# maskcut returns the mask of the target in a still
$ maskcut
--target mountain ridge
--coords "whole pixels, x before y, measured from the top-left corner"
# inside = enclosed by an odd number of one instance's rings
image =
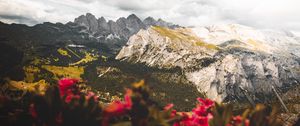
[[[75,18],[73,22],[64,23],[56,23],[46,22],[32,26],[28,26],[23,24],[9,24],[1,23],[0,36],[2,38],[6,38],[10,41],[12,41],[7,44],[12,44],[16,46],[22,46],[29,42],[34,45],[47,44],[55,44],[59,43],[64,44],[76,44],[95,43],[99,43],[103,46],[105,46],[111,50],[111,53],[116,53],[127,41],[129,37],[137,32],[141,29],[145,29],[151,25],[164,25],[164,27],[169,27],[171,28],[180,27],[180,26],[165,22],[160,20],[158,24],[158,21],[154,20],[155,22],[145,25],[136,15],[132,14],[125,18],[121,17],[115,21],[110,20],[108,21],[103,17],[97,18],[90,13],[88,13]]]
[[[180,68],[184,77],[198,87],[198,91],[205,94],[210,98],[219,101],[225,101],[244,100],[247,98],[243,92],[246,91],[251,95],[253,101],[268,101],[269,98],[272,98],[272,85],[282,91],[290,88],[300,83],[300,57],[292,51],[300,49],[300,44],[294,46],[292,50],[282,48],[282,45],[270,45],[271,41],[258,41],[255,37],[251,38],[246,34],[247,28],[240,27],[237,31],[231,32],[230,26],[222,26],[226,29],[215,27],[209,31],[205,26],[199,29],[187,28],[170,29],[159,27],[151,27],[146,30],[142,30],[130,38],[126,46],[124,46],[116,57],[117,60],[134,63],[142,63],[150,67],[167,68]],[[284,42],[291,49],[290,43],[294,43],[296,40]],[[275,50],[269,50],[272,46]],[[234,33],[241,34],[240,37]],[[204,28],[206,33],[202,33]],[[278,36],[273,37],[278,39]],[[282,50],[279,52],[275,51]]]

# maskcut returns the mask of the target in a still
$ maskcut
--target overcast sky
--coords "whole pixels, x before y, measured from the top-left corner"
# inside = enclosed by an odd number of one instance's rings
[[[250,26],[258,28],[272,28],[290,30],[299,35],[300,31],[300,0],[0,0],[0,21],[8,23],[21,23],[31,25],[47,21],[50,22],[60,22],[65,23],[69,21],[73,21],[78,16],[89,12],[93,14],[97,17],[103,17],[114,20],[121,16],[126,17],[133,13],[143,19],[148,16],[151,16],[155,18],[161,18],[167,21],[186,26],[194,26],[227,23],[236,23]]]

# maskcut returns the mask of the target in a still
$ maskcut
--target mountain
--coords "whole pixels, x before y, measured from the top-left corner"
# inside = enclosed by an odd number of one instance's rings
[[[135,63],[141,63],[153,68],[164,69],[179,69],[181,75],[194,85],[197,86],[198,91],[205,94],[209,98],[219,101],[243,101],[247,100],[251,102],[266,102],[275,97],[273,92],[273,88],[284,92],[293,87],[300,84],[300,43],[294,35],[279,31],[263,30],[258,30],[245,26],[233,24],[227,25],[216,25],[203,27],[189,28],[182,28],[170,29],[157,26],[151,27],[146,30],[141,30],[136,34],[132,36],[116,57],[116,59],[124,62]]]
[[[177,69],[161,69],[151,68],[142,64],[132,64],[115,60],[114,56],[128,40],[129,36],[138,32],[141,28],[146,29],[152,25],[174,28],[179,26],[149,17],[142,21],[134,15],[131,15],[126,18],[120,18],[116,21],[107,21],[101,16],[98,20],[91,13],[77,17],[74,22],[69,22],[65,24],[59,23],[51,23],[47,22],[30,27],[22,24],[10,24],[0,23],[0,60],[0,77],[0,95],[11,97],[13,99],[18,99],[23,96],[21,92],[27,89],[34,84],[36,89],[39,85],[56,84],[58,79],[65,77],[76,78],[81,80],[102,94],[103,102],[108,102],[110,98],[122,97],[122,93],[124,89],[130,87],[132,83],[137,82],[144,79],[146,84],[150,87],[152,91],[150,97],[156,101],[161,107],[171,102],[175,104],[177,109],[183,111],[187,111],[196,105],[195,99],[202,95],[196,90],[195,86],[191,84],[179,74]]]
[[[217,25],[202,27],[186,28],[166,22],[161,19],[156,20],[151,17],[141,20],[134,14],[114,20],[107,21],[104,17],[96,18],[93,14],[87,13],[66,24],[45,22],[31,27],[20,24],[10,24],[0,23],[0,58],[6,60],[0,60],[0,89],[5,93],[9,93],[7,86],[19,89],[25,85],[35,85],[39,83],[53,84],[60,78],[68,77],[81,79],[96,90],[102,92],[105,97],[121,96],[121,92],[132,83],[144,79],[153,92],[149,95],[163,107],[168,103],[174,103],[177,110],[187,111],[197,103],[193,99],[206,96],[218,101],[242,101],[246,99],[256,102],[267,101],[274,97],[272,86],[284,93],[299,84],[299,38],[290,33],[285,31],[259,30],[237,24],[229,25]]]
[[[150,26],[154,25],[166,27],[171,28],[175,28],[180,26],[168,23],[160,19],[156,20],[150,17],[146,18],[144,21],[147,22],[147,19],[151,18],[153,22],[149,23],[143,23],[136,15],[132,14],[126,18],[122,17],[114,21],[111,20],[107,21],[103,16],[98,19],[93,15],[88,12],[86,15],[82,15],[76,18],[73,22],[69,22],[65,24],[59,23],[53,23],[47,22],[30,27],[25,25],[19,24],[10,24],[0,23],[0,42],[5,43],[12,45],[21,49],[26,49],[30,46],[48,45],[65,44],[83,44],[96,43],[100,44],[102,48],[107,47],[106,50],[110,50],[109,54],[110,53],[116,53],[127,41],[130,36],[136,33],[141,29],[145,29]]]

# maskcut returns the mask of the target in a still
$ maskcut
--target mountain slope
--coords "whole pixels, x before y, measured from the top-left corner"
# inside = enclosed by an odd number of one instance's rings
[[[156,20],[150,17],[144,20],[144,21],[148,23],[144,23],[137,16],[133,14],[128,16],[127,18],[122,17],[115,21],[110,20],[107,22],[104,17],[97,19],[93,14],[87,13],[86,15],[82,15],[75,19],[74,22],[69,22],[65,24],[59,23],[53,23],[47,22],[30,27],[25,25],[19,24],[7,24],[0,22],[0,43],[5,43],[17,47],[21,49],[26,49],[33,46],[47,45],[68,44],[82,44],[97,43],[103,48],[107,47],[110,52],[107,53],[114,53],[118,51],[127,41],[130,36],[136,33],[141,29],[144,29],[150,26],[155,25],[172,28],[179,27],[178,25],[174,25],[170,23],[165,22],[162,20]],[[151,23],[147,22],[147,19],[153,19]]]
[[[280,48],[283,45],[271,45],[275,43],[268,41],[279,37],[270,38],[271,36],[264,33],[251,31],[247,32],[249,28],[244,26],[237,26],[238,28],[231,29],[234,25],[224,25],[213,30],[207,27],[197,28],[178,28],[174,30],[160,27],[152,27],[146,30],[142,30],[130,38],[126,46],[124,46],[117,56],[116,59],[133,63],[143,63],[151,67],[165,68],[169,69],[174,68],[180,68],[182,72],[182,76],[186,77],[188,81],[197,86],[198,91],[204,93],[210,98],[219,101],[224,101],[245,100],[245,97],[252,101],[269,101],[273,94],[271,88],[273,86],[283,91],[288,89],[294,85],[300,84],[300,59],[293,50],[299,50],[298,45],[291,50],[284,50]],[[297,44],[293,38],[287,36],[285,40],[292,40],[290,41],[285,41],[285,46]],[[257,40],[257,33],[265,38],[270,37],[261,41]],[[254,33],[256,36],[249,36]],[[202,33],[205,28],[206,33]]]

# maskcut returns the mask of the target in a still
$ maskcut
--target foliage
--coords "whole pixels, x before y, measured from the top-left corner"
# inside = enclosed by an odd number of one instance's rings
[[[72,57],[67,53],[69,52],[61,48],[60,48],[56,50],[58,51],[57,52],[62,55],[65,56]]]
[[[32,66],[24,66],[23,69],[25,73],[25,77],[24,80],[28,82],[34,82],[35,78],[35,74],[36,74],[40,72],[40,69],[38,67]]]
[[[65,77],[75,78],[80,79],[82,74],[84,73],[84,67],[82,66],[60,66],[46,65],[42,65],[42,68],[47,70],[48,71],[49,71],[54,74],[55,78],[53,78],[58,80],[58,78]]]
[[[76,65],[89,63],[89,62],[97,60],[98,57],[99,56],[88,52],[85,52],[85,57],[74,63],[69,64],[72,66]]]
[[[156,103],[149,98],[149,88],[144,85],[144,80],[133,84],[131,89],[127,89],[123,100],[116,100],[110,103],[99,103],[100,96],[91,91],[82,91],[80,88],[79,80],[75,79],[66,78],[58,81],[58,85],[54,85],[48,88],[45,94],[31,94],[30,102],[21,110],[11,109],[11,104],[8,104],[9,100],[4,97],[0,97],[0,106],[1,110],[5,110],[2,108],[10,108],[8,114],[3,111],[0,113],[2,117],[7,117],[5,121],[1,118],[2,124],[7,125],[33,125],[37,126],[41,125],[46,126],[100,126],[98,125],[106,126],[110,125],[117,126],[125,125],[126,126],[170,126],[170,125],[177,126],[272,126],[281,125],[275,118],[276,111],[262,105],[258,105],[253,109],[248,109],[244,111],[242,115],[235,115],[233,114],[231,105],[220,104],[208,99],[197,98],[199,104],[190,112],[178,112],[173,108],[174,104],[170,104],[162,108],[158,107]]]
[[[190,31],[182,29],[176,29],[176,30],[165,28],[158,26],[153,26],[152,28],[157,32],[160,34],[169,38],[172,40],[178,40],[184,42],[191,42],[198,46],[204,47],[208,49],[217,50],[219,50],[219,47],[213,44],[210,44],[205,42],[195,35],[190,34],[192,33],[187,34],[187,32],[191,32]]]

